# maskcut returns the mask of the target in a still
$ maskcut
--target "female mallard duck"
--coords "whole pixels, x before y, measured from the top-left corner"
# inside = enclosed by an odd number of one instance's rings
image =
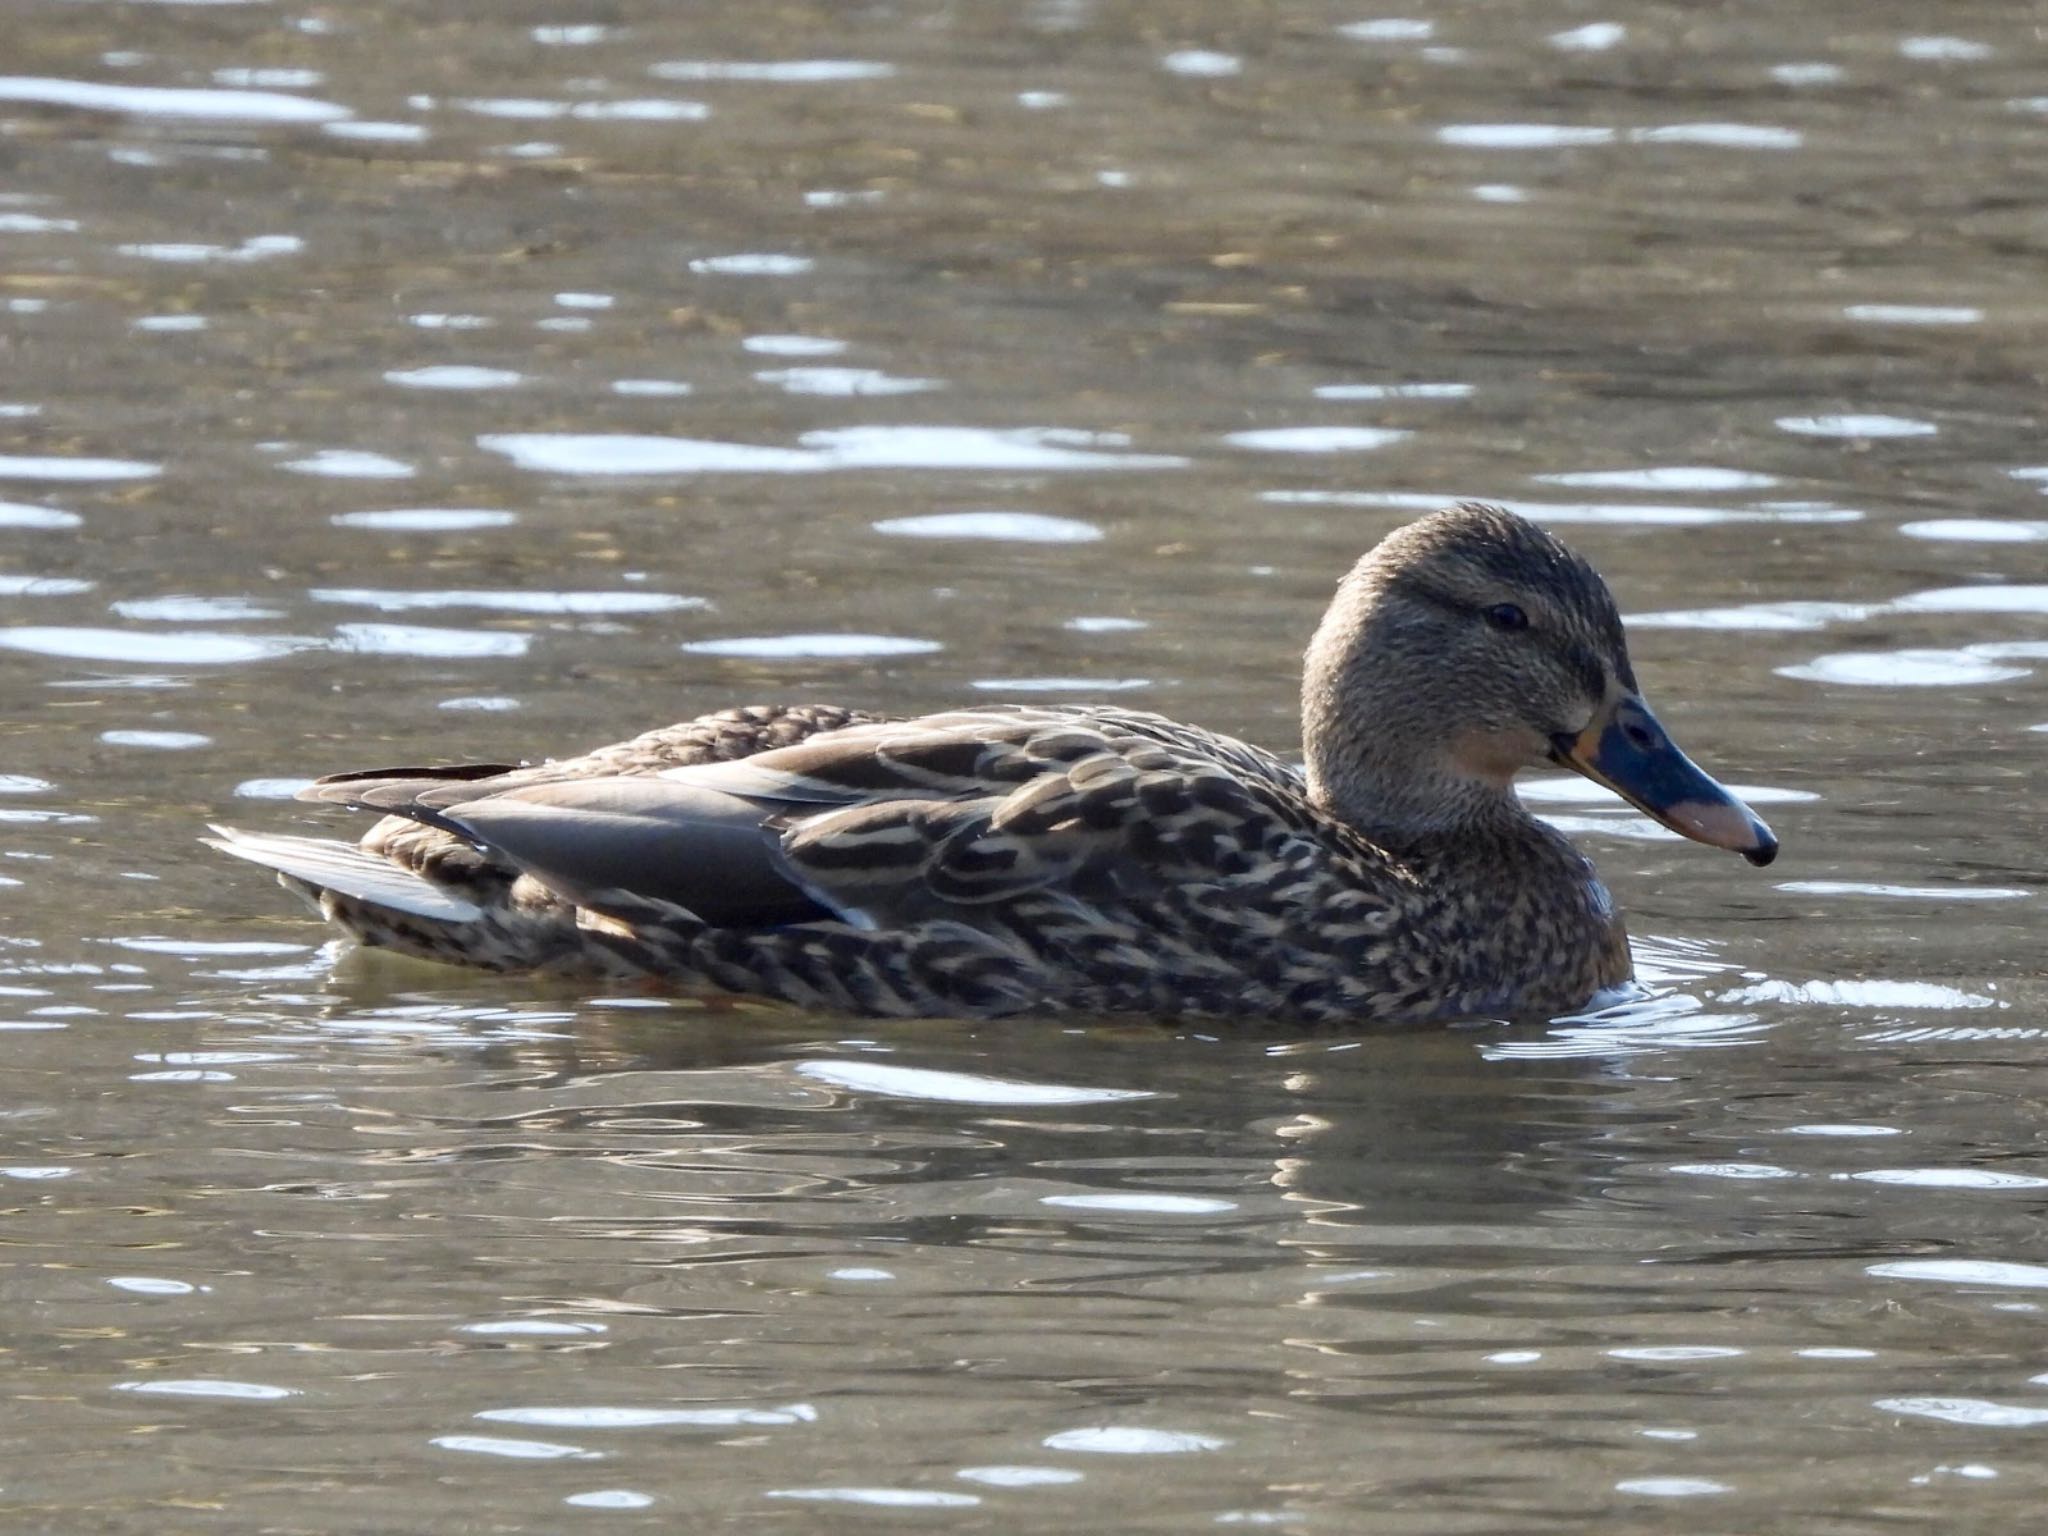
[[[732,709],[557,763],[382,770],[323,778],[302,796],[387,812],[358,845],[218,829],[221,850],[269,867],[365,944],[492,969],[657,978],[866,1014],[984,1016],[1055,1010],[1373,1022],[1569,1012],[1632,974],[1624,927],[1590,864],[1561,834],[1529,816],[1510,786],[1516,771],[1547,760],[1574,768],[1685,836],[1768,864],[1778,845],[1763,822],[1680,752],[1639,696],[1614,599],[1592,567],[1534,524],[1496,507],[1465,503],[1393,532],[1349,572],[1308,648],[1303,688],[1305,765],[1161,716],[1101,706],[992,707],[901,720],[822,706]]]

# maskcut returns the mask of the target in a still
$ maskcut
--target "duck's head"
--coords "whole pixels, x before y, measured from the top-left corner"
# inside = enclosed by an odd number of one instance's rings
[[[1774,858],[1778,843],[1765,823],[1680,751],[1640,696],[1613,596],[1590,565],[1532,522],[1497,507],[1466,502],[1388,534],[1346,577],[1308,652],[1304,681],[1304,731],[1312,792],[1325,807],[1350,822],[1396,838],[1445,831],[1509,811],[1514,773],[1547,761],[1575,769],[1688,839],[1736,851],[1758,866]]]

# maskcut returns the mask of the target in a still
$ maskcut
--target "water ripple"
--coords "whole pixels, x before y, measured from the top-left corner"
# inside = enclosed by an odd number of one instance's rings
[[[371,607],[387,612],[459,608],[542,615],[609,615],[654,613],[709,607],[706,599],[648,591],[534,591],[463,589],[408,591],[372,588],[315,589],[307,593],[311,601]]]
[[[155,477],[163,472],[160,463],[109,458],[11,455],[0,454],[0,478],[52,481],[122,481]]]
[[[796,1063],[792,1070],[807,1079],[883,1097],[931,1102],[1009,1106],[1071,1105],[1151,1098],[1150,1091],[1025,1082],[984,1075],[898,1065],[868,1060],[818,1059]]]
[[[273,658],[320,644],[309,637],[198,632],[145,632],[98,628],[22,626],[0,629],[0,647],[73,660],[130,662],[157,665],[229,665]]]
[[[225,90],[125,86],[47,77],[0,77],[0,101],[17,101],[147,117],[278,123],[322,123],[354,115],[346,107],[315,99],[267,91]]]
[[[477,439],[484,449],[505,455],[522,469],[572,475],[667,475],[717,473],[814,473],[846,469],[929,469],[1026,472],[1035,471],[1160,469],[1185,467],[1188,461],[1178,456],[1122,452],[1128,440],[1117,434],[1098,434],[1053,428],[999,429],[939,426],[871,426],[809,432],[793,448],[648,435],[556,433],[488,434]]]
[[[33,504],[0,501],[0,527],[49,530],[74,528],[82,525],[83,519],[74,513]]]
[[[1054,544],[1099,542],[1104,536],[1101,528],[1077,519],[1024,512],[990,510],[935,514],[885,519],[872,524],[877,532],[904,537],[935,539],[978,539]]]

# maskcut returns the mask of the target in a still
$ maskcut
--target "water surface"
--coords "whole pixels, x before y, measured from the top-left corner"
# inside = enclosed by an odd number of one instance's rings
[[[0,89],[0,702],[0,1026],[12,1055],[0,1119],[12,1436],[0,1503],[23,1529],[403,1530],[919,1526],[1008,1532],[1261,1526],[1340,1532],[2031,1529],[2047,1480],[2041,922],[2047,591],[2038,176],[2048,119],[2033,19],[2009,5],[1475,6],[827,6],[128,5],[16,0]],[[207,819],[316,832],[345,822],[288,796],[318,772],[416,758],[554,755],[741,699],[830,698],[908,712],[971,699],[1117,698],[1291,748],[1297,655],[1341,569],[1389,527],[1457,495],[1496,498],[1556,526],[1611,577],[1649,694],[1692,752],[1764,805],[1787,849],[1767,873],[1671,838],[1575,780],[1529,790],[1597,858],[1637,932],[1648,1002],[1554,1025],[1288,1038],[1130,1024],[891,1025],[460,975],[344,953],[265,879],[197,846]]]

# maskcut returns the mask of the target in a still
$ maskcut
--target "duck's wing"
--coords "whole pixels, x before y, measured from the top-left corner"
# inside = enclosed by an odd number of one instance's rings
[[[569,759],[529,764],[488,763],[402,767],[331,775],[301,792],[300,798],[389,812],[366,831],[359,845],[215,828],[212,847],[278,872],[286,884],[363,942],[437,959],[505,969],[608,967],[609,960],[577,933],[574,906],[564,895],[523,876],[518,864],[445,818],[444,808],[519,790],[531,794],[551,785],[565,799],[555,835],[583,847],[593,875],[616,873],[646,825],[634,806],[603,789],[678,765],[719,762],[789,746],[813,734],[873,722],[878,716],[835,706],[806,704],[733,708],[665,727]],[[809,900],[789,899],[786,880],[771,890],[735,877],[725,906],[707,898],[710,909],[732,919],[765,913],[785,921],[822,912]],[[729,851],[712,863],[734,875],[739,841],[756,850],[763,837],[756,817],[742,836],[715,819],[704,846]],[[588,785],[595,807],[577,803],[576,785]]]
[[[298,792],[298,799],[389,813],[362,836],[364,851],[488,905],[516,875],[516,869],[437,817],[439,810],[509,790],[650,775],[674,767],[729,761],[790,746],[814,734],[879,722],[885,717],[832,705],[743,705],[663,727],[574,757],[522,764],[472,763],[361,770],[327,775]]]
[[[423,805],[385,804],[400,815],[417,815],[512,864],[579,906],[623,911],[637,899],[681,908],[714,927],[758,928],[828,916],[871,930],[964,920],[1031,893],[1050,893],[1058,902],[1115,906],[1302,853],[1312,841],[1313,818],[1287,765],[1244,745],[1128,711],[1002,708],[841,729],[741,761],[676,768],[647,777],[520,786],[461,798],[451,785]]]
[[[972,790],[942,799],[868,797],[793,821],[781,838],[779,852],[809,894],[863,925],[883,928],[937,921],[978,922],[1004,907],[1003,922],[1117,927],[1134,907],[1178,906],[1184,898],[1318,854],[1315,816],[1302,794],[1299,776],[1283,761],[1240,742],[1155,716],[1110,709],[1017,712],[1005,730],[981,734]],[[937,787],[964,757],[959,746],[915,740],[895,745],[887,760],[892,772]],[[801,780],[803,787],[845,779],[821,763]],[[808,743],[813,760],[830,752],[838,737]],[[778,754],[760,761],[763,770],[782,767]],[[855,768],[856,776],[875,773],[872,761]]]

